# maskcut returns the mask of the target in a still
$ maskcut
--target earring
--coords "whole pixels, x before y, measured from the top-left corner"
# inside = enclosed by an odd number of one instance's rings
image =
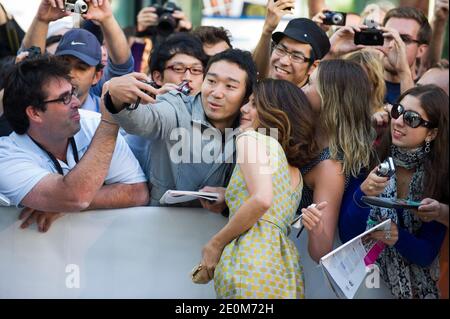
[[[430,141],[426,141],[425,146],[425,152],[428,153],[431,151],[430,144],[431,146],[431,142]]]

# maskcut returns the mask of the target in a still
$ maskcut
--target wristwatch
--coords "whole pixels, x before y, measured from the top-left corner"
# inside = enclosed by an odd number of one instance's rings
[[[122,106],[121,110],[118,110],[115,108],[110,95],[109,91],[108,90],[104,96],[104,103],[107,110],[112,114],[117,114],[123,109],[124,109],[130,106],[132,104],[126,103],[125,102]]]

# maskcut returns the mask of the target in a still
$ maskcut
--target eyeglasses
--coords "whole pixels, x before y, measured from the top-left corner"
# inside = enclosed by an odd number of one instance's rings
[[[72,97],[78,95],[78,89],[74,87],[73,87],[71,91],[64,94],[60,97],[56,99],[52,100],[50,100],[42,101],[42,104],[55,103],[63,103],[64,105],[68,105],[72,101]]]
[[[412,128],[416,128],[420,126],[422,126],[428,128],[433,128],[435,127],[431,122],[423,120],[419,113],[415,112],[416,111],[405,110],[405,108],[400,104],[394,104],[391,111],[391,116],[393,119],[397,119],[402,115],[403,115],[403,119],[404,123],[405,123]]]
[[[273,52],[280,57],[284,57],[284,56],[288,55],[291,61],[295,63],[304,63],[309,62],[312,60],[311,59],[304,56],[305,55],[289,52],[283,45],[274,43],[272,44],[273,48]]]
[[[400,34],[400,37],[405,44],[408,45],[412,43],[416,43],[419,44],[421,43],[417,40],[410,38],[409,35],[404,34]]]
[[[192,75],[203,75],[204,72],[203,67],[199,66],[194,66],[188,67],[182,64],[176,64],[174,65],[165,67],[167,68],[165,69],[169,69],[177,73],[184,74],[188,69]]]

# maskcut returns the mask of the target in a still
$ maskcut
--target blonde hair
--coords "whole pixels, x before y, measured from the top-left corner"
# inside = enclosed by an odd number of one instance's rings
[[[396,6],[392,2],[388,1],[379,1],[376,3],[371,3],[367,5],[364,9],[361,14],[361,22],[363,23],[366,18],[373,14],[377,13],[381,15],[381,14],[384,15],[379,17],[382,18],[389,11],[395,8]],[[382,24],[383,21],[376,21],[381,24]]]
[[[320,120],[328,137],[331,158],[338,160],[342,158],[343,172],[346,176],[352,176],[357,177],[363,169],[369,168],[374,157],[374,151],[372,147],[375,135],[371,125],[370,99],[371,90],[368,78],[363,68],[356,63],[344,60],[327,60],[320,63],[318,69],[318,92],[322,101],[322,108],[320,116]]]
[[[368,76],[369,81],[372,88],[370,108],[372,113],[378,112],[383,109],[384,104],[384,100],[386,92],[386,87],[384,79],[384,69],[383,64],[378,52],[373,49],[365,49],[353,52],[346,55],[344,57],[345,60],[351,61],[361,65],[366,72]]]

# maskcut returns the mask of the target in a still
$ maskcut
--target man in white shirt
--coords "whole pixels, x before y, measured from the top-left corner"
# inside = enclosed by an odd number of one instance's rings
[[[26,208],[21,215],[25,218],[24,228],[37,217],[40,231],[46,231],[55,217],[55,213],[79,212],[87,209],[116,208],[145,205],[149,202],[149,195],[145,177],[137,161],[121,136],[117,135],[119,128],[106,112],[100,121],[100,114],[79,110],[80,104],[70,80],[68,67],[55,57],[43,57],[33,60],[26,60],[15,67],[6,81],[4,101],[5,115],[14,131],[10,136],[0,138],[0,192],[11,200],[11,204]]]

